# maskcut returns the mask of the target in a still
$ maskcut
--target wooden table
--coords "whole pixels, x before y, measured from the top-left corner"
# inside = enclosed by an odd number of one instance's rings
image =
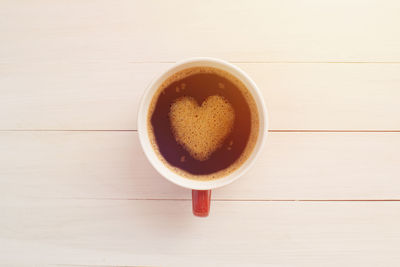
[[[400,1],[356,0],[322,1],[318,0],[258,1],[94,1],[2,0],[0,7],[0,263],[9,266],[31,265],[92,266],[255,266],[400,266]],[[253,168],[241,180],[213,192],[212,212],[206,220],[191,215],[190,191],[167,182],[150,166],[139,145],[136,126],[136,115],[140,96],[153,77],[176,61],[193,56],[211,56],[231,61],[247,72],[261,88],[270,112],[270,132],[265,149]]]

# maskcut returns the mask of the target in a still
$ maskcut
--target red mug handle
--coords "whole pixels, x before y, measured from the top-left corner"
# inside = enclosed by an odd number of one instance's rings
[[[211,190],[192,190],[192,198],[193,214],[196,216],[202,217],[206,217],[209,215],[210,205],[211,194]]]

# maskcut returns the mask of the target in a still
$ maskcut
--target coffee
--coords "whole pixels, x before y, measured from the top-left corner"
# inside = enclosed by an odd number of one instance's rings
[[[193,67],[177,72],[165,80],[154,95],[149,108],[148,116],[149,136],[154,149],[165,165],[184,177],[195,179],[207,180],[219,178],[227,175],[242,165],[250,155],[257,140],[259,129],[259,119],[256,104],[251,94],[241,81],[229,73],[219,69],[210,67]]]

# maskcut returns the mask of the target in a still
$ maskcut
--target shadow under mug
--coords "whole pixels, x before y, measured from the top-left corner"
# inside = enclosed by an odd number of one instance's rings
[[[137,123],[139,138],[142,147],[146,156],[154,168],[166,179],[178,185],[192,190],[193,215],[204,217],[208,216],[210,208],[211,190],[231,183],[243,175],[252,165],[262,149],[268,132],[268,127],[267,110],[261,93],[257,86],[247,74],[236,66],[228,62],[219,59],[204,57],[192,58],[177,63],[161,73],[153,80],[145,91],[143,95],[139,106]],[[218,179],[205,181],[190,179],[183,177],[166,166],[157,155],[152,146],[148,133],[148,111],[152,99],[162,83],[169,77],[175,73],[188,68],[201,66],[208,67],[214,67],[225,71],[231,74],[240,80],[247,88],[252,95],[256,103],[259,117],[259,132],[255,146],[251,154],[240,167],[227,175]]]

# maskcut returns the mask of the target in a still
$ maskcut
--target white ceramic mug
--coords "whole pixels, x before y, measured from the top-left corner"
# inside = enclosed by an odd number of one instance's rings
[[[140,142],[145,154],[152,165],[164,178],[178,185],[192,190],[193,213],[197,216],[203,217],[208,216],[210,205],[211,190],[231,183],[243,175],[252,165],[260,153],[268,133],[268,127],[267,110],[261,93],[257,86],[247,74],[236,66],[228,62],[219,59],[203,57],[191,58],[177,63],[156,77],[151,83],[145,91],[139,106],[137,124]],[[225,71],[233,75],[237,78],[245,85],[252,95],[256,103],[259,116],[259,131],[257,140],[254,148],[251,154],[239,168],[225,176],[214,180],[205,181],[189,179],[182,176],[174,172],[161,161],[153,149],[148,133],[148,118],[149,106],[154,95],[159,88],[163,81],[175,73],[184,69],[198,66],[214,67]]]

